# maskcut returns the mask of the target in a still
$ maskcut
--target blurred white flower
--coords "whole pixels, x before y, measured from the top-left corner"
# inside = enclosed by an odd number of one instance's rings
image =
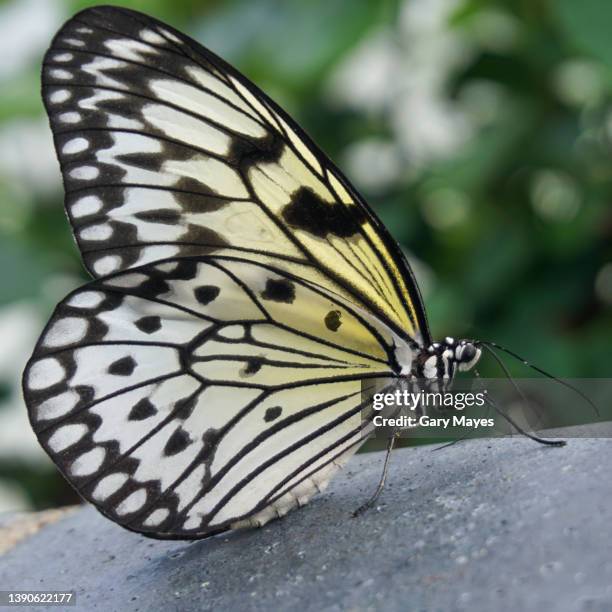
[[[459,5],[459,0],[406,0],[402,6],[399,20],[400,24],[403,68],[396,76],[397,93],[392,100],[392,123],[399,141],[409,156],[412,164],[421,167],[433,160],[447,157],[465,143],[472,131],[469,121],[462,109],[448,98],[447,87],[450,77],[470,60],[472,49],[459,30],[449,27],[449,21]]]
[[[349,175],[353,176],[358,187],[363,188],[372,193],[381,191],[397,182],[402,172],[402,157],[396,146],[391,142],[373,138],[356,142],[348,147],[344,153],[345,163]]]
[[[10,458],[11,460],[20,459],[33,462],[49,461],[37,441],[29,423],[21,392],[21,373],[42,328],[42,322],[34,305],[23,302],[0,308],[0,337],[2,341],[0,348],[0,379],[9,383],[9,397],[0,406],[0,460]]]
[[[4,124],[0,129],[0,177],[4,177],[20,191],[21,195],[32,197],[37,194],[47,194],[61,189],[60,174],[57,160],[55,156],[51,132],[46,120],[40,119],[34,121],[30,120],[20,120]]]
[[[468,216],[471,204],[469,198],[463,193],[457,190],[446,188],[440,188],[425,194],[421,200],[423,218],[433,227],[440,230],[447,230],[463,222]]]
[[[555,170],[548,169],[537,172],[532,179],[530,187],[530,193],[533,209],[546,221],[566,222],[572,220],[576,215],[581,205],[581,196],[579,188],[576,182],[569,174]]]
[[[601,101],[604,96],[607,85],[605,76],[599,64],[585,59],[573,59],[564,62],[557,67],[553,75],[553,85],[558,98],[568,105],[575,106],[594,105]]]
[[[331,104],[345,106],[371,113],[380,113],[388,106],[390,95],[389,89],[401,68],[399,49],[390,30],[376,30],[367,37],[353,49],[349,56],[336,67],[327,85],[327,94]]]
[[[459,93],[458,102],[472,125],[478,127],[483,127],[491,124],[498,120],[504,111],[503,101],[507,96],[507,90],[500,84],[492,81],[481,79],[472,79],[462,87]]]
[[[446,158],[463,145],[471,134],[470,127],[466,117],[457,107],[440,98],[436,97],[422,89],[403,99],[398,99],[393,109],[392,125],[412,167],[418,169],[423,168],[433,161]]]
[[[40,56],[48,45],[53,35],[63,20],[64,14],[63,4],[57,0],[15,0],[0,6],[0,80],[5,80],[17,74]]]
[[[459,31],[447,26],[459,0],[408,0],[402,6],[397,31],[379,30],[365,40],[336,70],[330,78],[328,89],[332,102],[387,118],[395,138],[413,174],[431,161],[447,157],[465,143],[473,132],[469,118],[461,107],[448,98],[447,86],[451,76],[470,59],[471,48]]]

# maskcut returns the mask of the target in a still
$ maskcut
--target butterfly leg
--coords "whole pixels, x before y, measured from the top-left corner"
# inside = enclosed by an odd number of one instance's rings
[[[390,457],[392,451],[397,437],[397,433],[393,433],[389,439],[382,473],[380,480],[376,489],[371,498],[353,512],[353,517],[357,517],[373,506],[383,490],[387,475]]]
[[[433,449],[432,448],[432,452],[438,451],[452,446],[458,443],[466,441],[468,438],[466,437],[462,437],[464,438],[459,438],[443,444]]]

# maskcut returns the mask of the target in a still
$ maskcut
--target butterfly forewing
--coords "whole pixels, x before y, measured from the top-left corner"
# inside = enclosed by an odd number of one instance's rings
[[[86,266],[96,280],[68,296],[57,308],[40,339],[24,375],[24,392],[32,425],[45,449],[80,494],[121,525],[157,537],[200,537],[233,526],[262,523],[306,502],[360,445],[369,427],[361,391],[364,382],[398,374],[429,335],[418,291],[403,256],[382,225],[330,161],[280,108],[233,68],[176,30],[139,13],[103,6],[79,13],[61,29],[44,59],[43,92],[66,190],[66,208]]]
[[[43,97],[52,124],[66,188],[66,204],[85,263],[95,277],[167,257],[199,255],[225,247],[300,261],[321,271],[320,283],[347,294],[380,317],[399,334],[419,341],[424,331],[424,315],[412,277],[395,243],[338,171],[292,120],[244,77],[202,46],[159,22],[125,9],[102,7],[81,12],[61,29],[46,56],[43,72]]]

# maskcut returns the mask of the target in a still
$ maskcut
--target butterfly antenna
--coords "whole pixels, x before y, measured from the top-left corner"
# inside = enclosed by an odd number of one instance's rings
[[[482,382],[482,378],[477,368],[475,367],[473,371],[474,371],[475,376],[479,383]],[[486,389],[483,383],[480,388],[486,393]],[[486,413],[487,417],[489,416],[489,406]]]
[[[485,400],[499,414],[522,434],[535,441],[544,444],[558,446],[563,446],[567,443],[562,440],[549,440],[530,434],[521,428],[514,420],[501,410],[494,401],[487,397]],[[488,353],[492,355],[518,394],[519,394],[526,406],[529,406],[529,402],[526,396],[512,377],[507,367],[491,346],[483,342],[483,347]]]
[[[483,344],[483,347],[488,353],[492,355],[495,360],[504,373],[504,374],[523,401],[526,407],[530,406],[530,402],[522,390],[516,382],[512,376],[509,370],[505,364],[501,359],[497,353],[489,346]],[[480,378],[480,376],[477,372],[477,377]]]
[[[566,446],[566,440],[550,440],[539,437],[528,432],[519,426],[511,417],[498,407],[496,403],[489,397],[485,397],[485,401],[503,418],[521,434],[532,440],[541,444],[552,446]]]
[[[593,409],[596,415],[600,417],[600,411],[592,400],[585,394],[576,387],[530,363],[513,351],[494,342],[486,341],[479,341],[478,344],[490,349],[496,348],[504,352],[514,358],[520,361],[525,365],[530,368],[548,378],[557,382],[573,391],[588,403]]]

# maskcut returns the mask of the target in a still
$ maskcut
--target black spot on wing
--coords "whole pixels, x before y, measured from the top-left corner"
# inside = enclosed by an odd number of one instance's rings
[[[216,286],[210,285],[205,285],[199,287],[194,290],[194,294],[196,298],[199,303],[206,306],[217,298],[220,292],[220,288]]]
[[[293,303],[296,297],[294,284],[289,281],[284,279],[267,279],[265,288],[261,295],[262,298],[267,300],[285,303]]]
[[[306,187],[301,187],[292,195],[291,202],[284,207],[281,214],[284,220],[293,228],[302,230],[320,238],[324,238],[329,235],[345,238],[351,237],[359,232],[360,226],[365,220],[364,214],[357,206],[352,206],[349,211],[345,205],[336,203],[329,203],[320,198],[314,191]]]
[[[159,316],[146,316],[139,319],[135,322],[135,326],[144,333],[150,334],[158,331],[161,327],[161,320]]]
[[[155,407],[148,398],[143,398],[133,406],[128,416],[128,421],[138,421],[143,420],[155,415],[157,413],[157,409]]]
[[[132,152],[133,153],[120,154],[115,156],[115,159],[122,164],[141,169],[153,172],[160,172],[163,164],[169,156],[154,153]]]
[[[110,364],[108,368],[108,373],[113,375],[120,376],[130,376],[133,372],[137,364],[134,359],[130,356],[126,356],[117,360]]]
[[[171,456],[182,452],[192,442],[188,433],[183,429],[179,427],[173,433],[168,440],[164,448],[163,452],[165,456]]]
[[[209,187],[205,186],[207,193],[200,193],[204,184],[190,177],[181,177],[173,186],[173,196],[185,212],[199,213],[212,212],[222,209],[229,204],[231,200],[215,195],[217,193]]]
[[[92,386],[82,385],[74,387],[74,391],[76,391],[79,396],[79,405],[83,405],[88,404],[94,401],[95,397],[95,390]]]
[[[257,373],[261,368],[263,364],[263,359],[260,357],[254,357],[249,359],[246,363],[245,367],[240,371],[241,376],[251,376]]]
[[[196,405],[198,398],[197,394],[178,400],[175,404],[173,413],[176,418],[183,420],[187,419],[191,414],[193,410]]]
[[[243,174],[252,166],[261,163],[273,163],[279,161],[283,151],[284,143],[278,134],[274,132],[269,132],[267,136],[257,139],[234,138],[228,156],[230,163],[238,167]]]
[[[181,216],[179,211],[170,209],[156,209],[154,210],[149,210],[137,212],[134,217],[145,222],[171,225],[175,225],[180,222]]]
[[[341,311],[337,310],[329,311],[324,320],[326,327],[331,331],[336,332],[342,324],[341,319]]]
[[[276,407],[271,407],[266,410],[264,417],[264,422],[268,422],[272,421],[276,419],[280,416],[282,412],[282,408],[279,406],[274,406]]]
[[[176,266],[170,271],[165,273],[166,278],[174,280],[191,280],[196,278],[198,269],[198,262],[191,259],[182,259],[176,263]]]
[[[151,271],[149,274],[149,279],[134,290],[134,294],[143,294],[146,296],[158,296],[170,292],[170,288],[167,282],[155,271]]]
[[[188,224],[188,232],[181,238],[185,241],[194,243],[198,246],[192,247],[182,247],[181,254],[184,255],[196,256],[213,252],[225,246],[230,246],[230,242],[225,239],[217,232],[208,228],[193,224]]]

